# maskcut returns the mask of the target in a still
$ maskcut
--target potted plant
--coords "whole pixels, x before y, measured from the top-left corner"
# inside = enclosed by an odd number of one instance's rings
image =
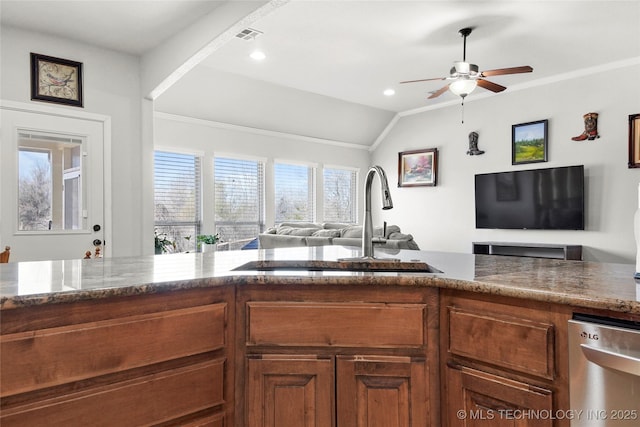
[[[201,248],[201,252],[205,253],[206,252],[215,251],[216,246],[220,239],[219,233],[214,234],[198,235],[196,237],[198,248]]]
[[[166,233],[161,233],[156,229],[154,230],[155,246],[155,254],[162,254],[168,252],[168,248],[171,247],[175,250],[176,244],[167,237]]]

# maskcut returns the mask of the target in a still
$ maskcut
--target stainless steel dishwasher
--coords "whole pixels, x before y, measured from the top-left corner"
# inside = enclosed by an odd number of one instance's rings
[[[569,345],[570,415],[572,427],[640,427],[640,322],[625,321],[589,315],[574,314],[573,319],[569,321],[568,339]]]

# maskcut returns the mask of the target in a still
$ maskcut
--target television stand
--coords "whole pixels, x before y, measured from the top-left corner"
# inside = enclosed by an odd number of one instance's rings
[[[532,257],[570,260],[582,260],[582,245],[548,244],[526,243],[500,242],[473,242],[472,245],[473,254],[481,254],[511,256]]]

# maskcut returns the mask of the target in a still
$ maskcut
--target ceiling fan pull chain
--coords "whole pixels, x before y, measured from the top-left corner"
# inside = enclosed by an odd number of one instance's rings
[[[461,123],[464,124],[464,98],[462,98],[462,102],[461,104],[462,108],[461,117],[462,118]]]

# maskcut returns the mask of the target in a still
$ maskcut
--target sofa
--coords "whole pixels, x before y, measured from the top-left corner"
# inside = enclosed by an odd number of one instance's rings
[[[284,222],[275,227],[270,228],[264,233],[259,234],[259,248],[264,249],[288,247],[322,246],[331,245],[354,246],[362,246],[362,226],[353,224],[331,223],[310,223]],[[403,234],[397,225],[390,225],[385,228],[381,227],[374,227],[373,236],[374,247],[379,247],[391,249],[403,249],[420,250],[411,234]]]

